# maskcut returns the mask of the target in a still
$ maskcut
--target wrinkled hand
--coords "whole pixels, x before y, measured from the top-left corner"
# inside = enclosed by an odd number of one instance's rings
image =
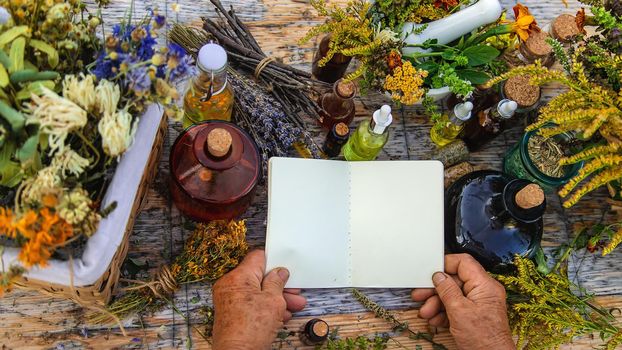
[[[300,295],[300,290],[284,290],[284,286],[290,276],[286,268],[278,268],[271,271],[264,277],[265,269],[265,251],[258,250],[250,252],[238,267],[218,280],[213,288],[213,293],[215,320],[213,332],[213,350],[269,349],[276,336],[279,329],[292,318],[292,313],[303,309],[306,303],[306,299]]]
[[[506,295],[504,287],[494,279],[488,275],[484,269],[474,258],[467,254],[445,255],[445,272],[436,272],[433,277],[434,289],[417,289],[412,291],[412,298],[416,301],[425,302],[418,313],[420,317],[428,320],[429,324],[436,327],[449,327],[459,349],[488,350],[497,350],[516,349],[512,339],[508,321],[506,303]]]

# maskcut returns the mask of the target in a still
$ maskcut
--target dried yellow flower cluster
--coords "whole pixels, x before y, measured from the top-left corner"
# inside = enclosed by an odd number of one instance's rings
[[[416,103],[422,99],[425,93],[425,89],[423,88],[424,80],[428,75],[428,71],[419,70],[412,66],[412,64],[407,60],[402,66],[395,69],[392,75],[387,76],[385,81],[384,88],[391,93],[393,100],[407,105],[411,105]]]
[[[518,337],[517,349],[556,349],[562,344],[570,342],[576,336],[588,335],[594,333],[600,333],[604,340],[610,339],[606,346],[614,346],[615,342],[619,340],[620,329],[613,325],[613,316],[590,303],[588,298],[575,295],[572,291],[573,287],[567,277],[556,272],[544,275],[539,272],[533,262],[526,258],[516,257],[514,263],[518,272],[512,276],[495,276],[505,287],[508,292],[509,313],[513,331]]]

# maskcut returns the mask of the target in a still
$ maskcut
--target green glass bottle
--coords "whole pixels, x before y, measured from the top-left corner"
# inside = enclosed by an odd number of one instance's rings
[[[362,122],[348,140],[343,149],[343,154],[346,160],[351,161],[370,161],[375,159],[387,142],[389,134],[388,127],[392,122],[391,107],[387,105],[383,105],[379,110],[375,111],[371,120],[367,120]]]
[[[455,105],[455,106],[449,115],[443,115],[440,121],[436,122],[430,131],[430,137],[433,142],[440,147],[444,146],[455,140],[464,128],[466,122],[471,118],[473,107],[473,103],[469,101]]]

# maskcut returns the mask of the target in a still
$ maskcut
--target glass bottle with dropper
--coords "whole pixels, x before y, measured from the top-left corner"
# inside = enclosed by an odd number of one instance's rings
[[[384,104],[381,108],[375,111],[371,120],[366,120],[360,123],[343,148],[343,154],[346,160],[351,161],[369,161],[374,160],[388,141],[389,134],[388,127],[392,122],[391,107]]]
[[[462,131],[466,122],[471,118],[473,107],[473,103],[467,100],[466,102],[455,105],[448,115],[444,115],[430,130],[430,137],[433,142],[440,147],[444,146],[455,140]]]
[[[474,118],[471,118],[465,127],[461,138],[462,138],[471,152],[477,151],[484,145],[502,132],[505,128],[506,121],[513,117],[519,105],[514,101],[505,98],[495,105],[485,110],[479,111]]]
[[[193,80],[184,98],[184,109],[185,113],[182,125],[186,128],[193,124],[208,120],[219,120],[230,121],[232,113],[234,100],[234,92],[227,80],[227,53],[221,46],[214,43],[208,43],[201,48],[197,57],[197,66],[199,73]]]

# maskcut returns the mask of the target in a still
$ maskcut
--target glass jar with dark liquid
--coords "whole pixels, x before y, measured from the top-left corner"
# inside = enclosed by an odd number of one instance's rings
[[[232,123],[220,121],[207,121],[188,128],[178,137],[173,146],[170,158],[170,170],[171,174],[170,187],[172,198],[178,209],[185,215],[194,220],[201,221],[236,218],[245,212],[250,205],[260,176],[261,160],[257,146],[247,133]]]
[[[526,180],[516,179],[497,171],[476,171],[461,178],[448,189],[446,196],[446,221],[445,230],[446,246],[451,253],[469,253],[488,270],[498,273],[506,272],[510,270],[516,254],[526,257],[532,257],[539,248],[543,230],[543,216],[546,206],[544,193],[539,186]]]

